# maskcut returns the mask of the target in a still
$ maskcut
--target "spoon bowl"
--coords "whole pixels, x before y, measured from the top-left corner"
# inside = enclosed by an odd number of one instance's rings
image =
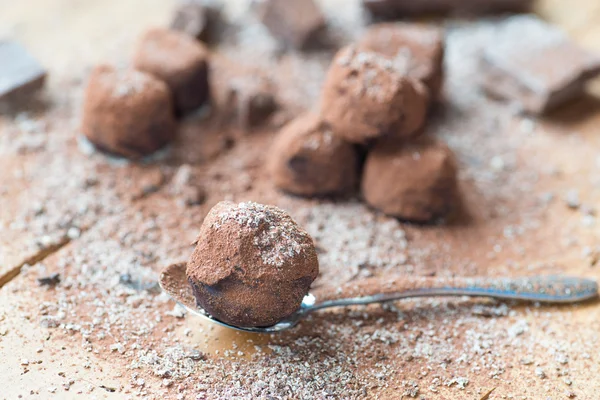
[[[504,300],[515,300],[545,303],[575,303],[595,298],[598,294],[598,287],[595,281],[584,278],[559,276],[504,278],[447,278],[425,277],[389,278],[370,278],[355,283],[343,285],[340,290],[323,295],[318,299],[310,293],[304,297],[300,307],[297,311],[274,325],[266,327],[240,327],[222,322],[197,305],[191,286],[187,280],[185,263],[177,263],[167,267],[162,271],[159,282],[162,289],[174,300],[192,314],[197,315],[219,325],[240,331],[258,333],[275,333],[287,330],[295,326],[309,313],[325,308],[379,303],[413,297],[442,296],[463,296],[486,297]]]

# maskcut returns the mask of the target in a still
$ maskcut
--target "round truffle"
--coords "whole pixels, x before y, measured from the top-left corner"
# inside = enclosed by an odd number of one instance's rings
[[[312,238],[286,213],[279,208],[250,202],[237,204],[230,202],[219,202],[207,215],[201,227],[194,251],[187,265],[187,275],[197,301],[198,305],[220,321],[236,326],[244,327],[271,326],[298,310],[304,297],[318,273],[318,259]]]
[[[407,138],[414,136],[424,123],[428,100],[427,91],[420,87],[422,83],[398,72],[391,60],[375,53],[359,51],[352,45],[339,51],[331,64],[322,89],[321,108],[322,117],[330,124],[335,134],[350,142],[365,143],[372,139],[388,135]]]
[[[438,98],[443,81],[444,37],[442,29],[430,25],[410,23],[382,23],[371,26],[357,43],[357,49],[376,53],[384,56],[392,60],[396,68],[401,72],[424,83],[428,88],[431,98]]]
[[[411,143],[405,143],[388,139],[377,143],[367,155],[362,181],[362,192],[367,203],[388,215],[415,222],[428,222],[444,216],[450,212],[456,204],[458,197],[457,183],[456,179],[457,169],[452,151],[444,144],[431,138],[423,137]]]
[[[147,31],[141,38],[135,52],[133,62],[135,68],[153,75],[166,82],[173,94],[176,113],[180,115],[193,111],[205,103],[209,97],[209,82],[208,51],[204,45],[187,34],[166,29],[155,28]]]
[[[83,107],[82,132],[98,149],[130,158],[139,158],[154,152],[169,143],[176,135],[176,122],[173,114],[171,96],[165,83],[145,73],[133,70],[120,71],[106,65],[94,67],[88,80]]]
[[[285,191],[302,196],[314,196],[336,194],[342,194],[355,188],[358,174],[358,161],[356,151],[353,145],[334,135],[328,125],[317,114],[308,113],[300,116],[283,127],[273,143],[267,164],[272,178],[276,186]]]

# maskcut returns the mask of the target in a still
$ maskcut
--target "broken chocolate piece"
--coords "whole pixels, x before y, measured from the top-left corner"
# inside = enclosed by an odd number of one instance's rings
[[[406,138],[415,136],[424,123],[429,97],[423,83],[400,73],[391,60],[379,54],[357,50],[353,45],[339,50],[332,62],[323,85],[321,101],[321,115],[330,125],[334,134],[350,142],[357,143],[366,143],[370,140],[389,135]]]
[[[373,52],[384,56],[392,60],[401,73],[422,81],[429,90],[431,98],[437,98],[443,82],[444,38],[443,30],[432,25],[409,23],[381,23],[370,26],[356,45],[359,50]]]
[[[534,0],[362,0],[363,6],[375,17],[381,19],[394,19],[403,17],[434,13],[439,14],[456,13],[460,14],[464,13],[475,14],[497,13],[508,12],[525,12],[530,10]]]
[[[600,57],[583,50],[569,39],[562,31],[533,16],[515,16],[506,20],[499,25],[490,44],[482,51],[481,64],[484,75],[481,85],[491,95],[512,101],[524,111],[534,114],[540,114],[552,109],[582,94],[587,80],[600,74]]]
[[[216,29],[219,24],[221,17],[221,8],[212,2],[208,2],[197,0],[180,1],[175,10],[173,18],[170,27],[173,30],[182,32],[187,34],[206,43],[214,39]]]
[[[61,279],[59,273],[53,273],[49,275],[44,277],[41,277],[37,279],[40,286],[54,286],[60,283]]]
[[[165,29],[155,28],[147,31],[141,38],[135,53],[133,62],[136,69],[149,73],[166,82],[173,94],[176,112],[181,115],[188,113],[198,108],[208,100],[210,91],[208,77],[209,73],[208,64],[208,51],[203,44],[183,33]]]
[[[30,55],[24,47],[15,42],[3,40],[0,40],[0,99],[12,97],[16,97],[27,96],[38,90],[43,86],[46,76],[46,72],[39,62]]]
[[[277,187],[290,193],[306,196],[341,194],[348,192],[355,188],[358,176],[358,157],[354,146],[333,134],[328,124],[321,120],[319,116],[312,113],[308,113],[300,116],[285,126],[275,139],[269,155],[267,165],[272,178]]]
[[[251,202],[236,204],[225,201],[214,206],[204,220],[196,243],[196,247],[187,265],[187,276],[199,306],[221,321],[236,326],[248,327],[273,325],[296,311],[300,306],[312,283],[318,274],[318,260],[312,238],[286,213],[277,207],[263,205]]]
[[[275,37],[285,45],[291,47],[301,49],[309,47],[317,42],[318,37],[326,26],[326,21],[321,11],[316,3],[312,0],[291,1],[289,0],[265,0],[260,6],[259,13],[259,17],[263,23],[271,33]]]

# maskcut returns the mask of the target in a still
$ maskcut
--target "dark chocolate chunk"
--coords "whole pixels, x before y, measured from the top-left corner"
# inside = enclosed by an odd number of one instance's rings
[[[318,41],[318,37],[326,26],[325,18],[316,3],[312,0],[291,1],[287,0],[265,0],[261,5],[259,12],[259,16],[262,22],[273,35],[286,46],[300,49],[309,47]]]
[[[374,17],[382,19],[391,19],[422,14],[435,13],[469,13],[476,14],[510,12],[524,12],[530,10],[534,0],[363,0],[363,5]]]
[[[198,0],[188,0],[184,1],[180,1],[175,10],[170,27],[171,29],[185,33],[204,42],[208,42],[214,40],[221,20],[221,8],[211,2],[206,2]]]
[[[0,99],[16,96],[24,96],[29,95],[42,87],[46,76],[46,72],[39,62],[30,55],[24,47],[15,42],[0,40]]]
[[[481,55],[481,65],[483,72],[482,87],[491,95],[509,100],[528,113],[541,114],[582,94],[586,81],[600,73],[600,57],[583,50],[569,39],[562,31],[533,16],[516,16],[503,21],[498,27],[489,46],[484,49]]]

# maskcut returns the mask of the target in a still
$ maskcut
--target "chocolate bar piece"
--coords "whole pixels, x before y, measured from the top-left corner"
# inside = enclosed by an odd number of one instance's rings
[[[482,52],[480,61],[483,74],[481,85],[491,95],[512,101],[524,111],[534,114],[541,114],[582,94],[587,80],[600,74],[600,57],[584,50],[571,41],[562,31],[535,17],[527,15],[508,18],[497,27],[490,44]]]
[[[532,0],[363,0],[364,7],[375,17],[381,19],[392,19],[422,14],[435,13],[467,13],[478,14],[508,12],[524,12],[530,10],[533,2]]]
[[[0,99],[24,95],[29,95],[42,87],[47,73],[37,60],[32,57],[24,47],[13,41],[4,41],[0,40]]]
[[[299,49],[308,47],[317,41],[319,34],[324,30],[326,23],[323,15],[316,3],[312,0],[298,0],[294,1],[286,0],[266,0],[260,5],[259,12],[259,17],[263,23],[271,33],[275,37],[285,45]]]
[[[214,3],[197,0],[180,1],[176,8],[170,25],[171,29],[185,33],[204,42],[214,41],[215,37],[221,21],[221,8]]]

